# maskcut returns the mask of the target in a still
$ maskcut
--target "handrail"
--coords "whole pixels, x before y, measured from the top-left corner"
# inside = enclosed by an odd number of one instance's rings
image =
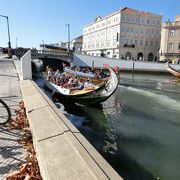
[[[72,57],[73,54],[68,52],[63,51],[63,52],[46,51],[42,50],[36,50],[32,49],[31,52],[31,57],[34,58],[45,56],[49,55],[47,56],[58,57]],[[29,50],[14,50],[14,54],[19,57],[21,57]]]

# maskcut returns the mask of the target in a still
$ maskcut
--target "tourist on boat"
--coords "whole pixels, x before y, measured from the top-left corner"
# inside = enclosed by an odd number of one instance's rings
[[[116,67],[115,65],[113,69],[116,74],[119,74],[119,68],[116,64]]]
[[[84,86],[85,88],[92,87],[92,83],[89,78],[85,81]]]
[[[47,72],[47,80],[50,81],[53,75],[52,70],[50,67]]]
[[[105,76],[105,74],[103,68],[101,68],[97,75],[98,75],[99,78],[104,78]]]
[[[75,71],[79,71],[80,73],[81,69],[80,66],[77,66],[75,69]]]
[[[57,80],[59,79],[61,74],[59,70],[57,70],[53,76],[53,78],[55,81],[59,81]]]
[[[75,87],[79,86],[78,85],[79,80],[77,76],[76,75],[73,82],[73,86]]]
[[[78,81],[79,90],[80,90],[84,89],[84,82],[81,78],[79,82]]]

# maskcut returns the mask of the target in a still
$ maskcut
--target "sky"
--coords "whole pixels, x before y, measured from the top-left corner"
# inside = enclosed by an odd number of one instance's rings
[[[105,16],[124,7],[134,8],[133,9],[146,11],[151,12],[157,14],[163,15],[163,22],[169,20],[174,21],[175,16],[180,15],[180,0],[62,0],[11,0],[7,1],[3,0],[0,0],[0,15],[8,16],[9,20],[10,34],[11,41],[11,45],[14,49],[16,46],[30,48],[34,47],[39,48],[39,44],[43,43],[43,42],[47,44],[59,42],[61,41],[64,42],[68,41],[68,29],[66,24],[70,24],[70,38],[71,40],[83,34],[82,33],[83,27],[93,22],[97,16]],[[6,18],[0,17],[0,47],[8,47],[8,42],[7,23]]]

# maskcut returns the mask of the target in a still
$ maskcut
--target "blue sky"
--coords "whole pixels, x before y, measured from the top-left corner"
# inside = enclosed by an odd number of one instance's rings
[[[16,47],[16,37],[17,39],[17,45],[24,47],[39,47],[39,44],[43,41],[46,43],[53,43],[61,41],[67,41],[68,38],[67,33],[67,28],[64,24],[70,24],[70,33],[71,39],[75,38],[82,34],[83,25],[84,26],[94,21],[95,17],[99,15],[101,16],[105,16],[116,10],[126,7],[132,8],[134,9],[147,11],[158,14],[163,14],[163,21],[166,21],[168,19],[174,21],[174,17],[180,13],[180,0],[88,0],[62,0],[11,0],[7,1],[3,0],[0,0],[0,14],[5,15],[9,17],[10,29],[11,41],[12,47]],[[0,18],[0,46],[7,47],[8,40],[6,19],[1,17]]]

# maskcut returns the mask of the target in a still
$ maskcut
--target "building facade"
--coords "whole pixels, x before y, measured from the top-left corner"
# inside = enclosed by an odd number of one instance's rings
[[[99,15],[94,22],[88,25],[83,28],[83,48],[82,50],[84,54],[98,56],[105,56],[110,58],[125,59],[130,59],[134,58],[142,60],[156,61],[158,59],[160,46],[162,16],[147,12],[143,11],[135,10],[126,7],[122,9],[112,13],[108,16],[101,18]]]
[[[77,53],[81,53],[82,49],[83,41],[83,36],[80,36],[74,39],[70,42],[70,49],[74,51],[73,52]]]
[[[173,61],[175,63],[180,62],[180,15],[179,15],[175,17],[175,22],[170,22],[170,20],[162,25],[161,38],[160,58],[160,60],[164,60]]]

